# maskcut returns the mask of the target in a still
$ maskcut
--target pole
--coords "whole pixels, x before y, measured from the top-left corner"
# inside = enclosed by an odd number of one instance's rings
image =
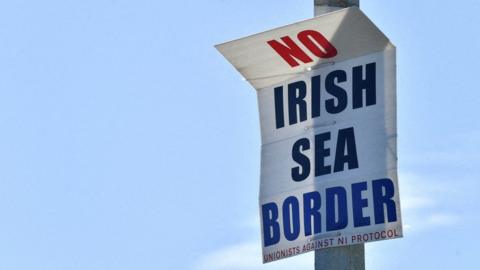
[[[364,244],[356,244],[358,245],[353,245],[341,247],[337,247],[315,250],[315,270],[365,270],[365,265]],[[347,7],[354,6],[359,7],[359,0],[314,0],[314,15],[317,16]]]
[[[359,7],[359,1],[361,0],[314,0],[314,10],[315,16],[316,16],[330,12],[344,8],[348,7],[355,6]]]

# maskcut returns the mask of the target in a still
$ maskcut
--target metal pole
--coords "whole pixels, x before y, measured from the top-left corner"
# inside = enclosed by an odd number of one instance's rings
[[[315,270],[365,270],[365,265],[364,244],[358,244],[349,246],[328,248],[315,251]],[[359,7],[359,0],[314,0],[314,15],[317,16],[347,7],[354,6]]]
[[[315,16],[321,15],[330,12],[341,9],[347,7],[355,6],[359,7],[359,1],[361,0],[314,0],[314,10]]]

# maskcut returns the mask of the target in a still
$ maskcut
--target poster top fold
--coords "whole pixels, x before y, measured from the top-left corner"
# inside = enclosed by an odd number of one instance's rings
[[[258,90],[278,84],[308,71],[337,63],[346,60],[381,51],[392,45],[388,39],[361,10],[356,7],[351,7],[285,26],[225,43],[220,44],[215,46],[224,57],[233,65],[254,88]]]

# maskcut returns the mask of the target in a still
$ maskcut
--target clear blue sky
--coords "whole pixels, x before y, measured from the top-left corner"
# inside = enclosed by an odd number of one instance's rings
[[[184,269],[191,270],[314,269],[312,253],[261,266],[257,202],[258,198],[260,136],[255,92],[214,48],[215,44],[312,17],[312,0],[272,1],[145,1],[103,0],[65,1],[1,1],[0,6],[0,270]],[[362,10],[387,34],[398,49],[398,98],[399,176],[405,233],[404,239],[367,244],[367,269],[478,269],[480,162],[479,79],[480,39],[480,1],[474,0],[452,2],[427,0],[423,1],[361,0]]]

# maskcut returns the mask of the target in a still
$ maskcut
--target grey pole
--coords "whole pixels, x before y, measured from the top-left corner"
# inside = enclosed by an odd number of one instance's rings
[[[365,268],[364,244],[358,244],[349,246],[328,248],[315,251],[315,270],[364,270]],[[314,15],[317,16],[347,7],[354,6],[359,7],[359,0],[314,0]]]

